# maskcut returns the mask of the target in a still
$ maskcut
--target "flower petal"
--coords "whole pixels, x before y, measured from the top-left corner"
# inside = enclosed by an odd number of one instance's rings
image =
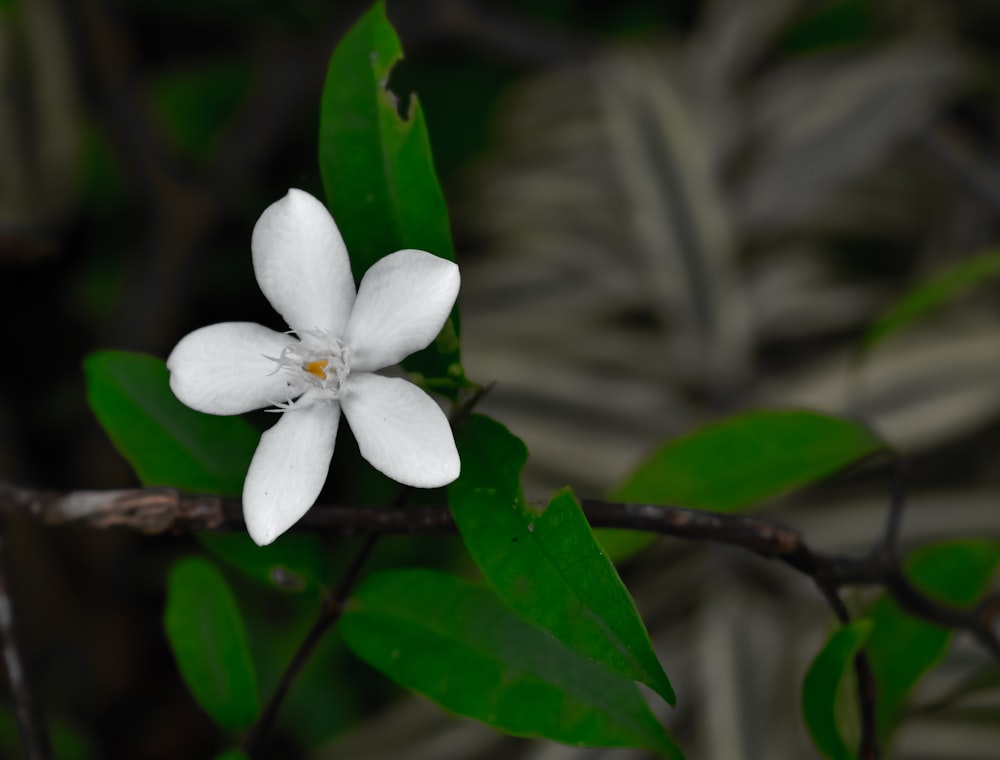
[[[244,322],[228,322],[203,327],[185,336],[173,350],[167,360],[167,366],[170,371],[170,387],[179,400],[191,408],[211,414],[227,415],[238,414],[288,400],[302,391],[289,382],[292,378],[286,373],[276,372],[277,364],[267,357],[278,357],[285,346],[297,343],[294,338],[254,323]]]
[[[440,487],[457,479],[460,469],[460,461],[448,419],[432,398],[411,383],[400,378],[389,378],[368,373],[351,374],[340,400],[363,457],[384,474],[403,484],[426,488]]]
[[[337,226],[324,205],[312,195],[298,189],[290,189],[285,197],[266,208],[253,229],[251,244],[254,270],[261,290],[275,309],[300,336],[307,330],[327,330],[339,335],[347,324],[355,299],[354,283],[347,251]]]
[[[263,434],[250,465],[243,488],[243,510],[249,536],[260,546],[268,545],[299,520],[315,502],[326,480],[334,448],[340,413],[339,404],[321,401],[304,407],[283,413],[279,422]]]
[[[361,281],[356,302],[344,338],[352,351],[352,368],[361,371],[370,371],[395,364],[410,354],[427,346],[440,332],[456,300],[460,283],[459,269],[454,263],[423,251],[409,249],[396,252],[381,259],[370,268]]]

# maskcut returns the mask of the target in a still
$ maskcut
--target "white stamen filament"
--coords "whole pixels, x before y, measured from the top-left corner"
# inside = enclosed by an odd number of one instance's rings
[[[350,348],[342,341],[325,331],[303,331],[302,340],[284,347],[278,357],[266,357],[277,363],[274,372],[284,371],[293,375],[297,381],[291,385],[296,388],[318,388],[320,393],[310,393],[310,403],[316,400],[334,400],[339,398],[350,372]],[[298,408],[298,402],[290,400],[275,403],[278,411],[286,411]]]

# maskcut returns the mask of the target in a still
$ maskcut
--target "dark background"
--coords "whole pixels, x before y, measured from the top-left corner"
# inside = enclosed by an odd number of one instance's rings
[[[752,13],[725,2],[413,0],[388,3],[408,57],[393,75],[395,89],[420,95],[451,212],[463,277],[464,347],[470,377],[502,381],[485,408],[513,426],[539,457],[528,477],[533,494],[569,482],[590,496],[610,487],[658,440],[739,408],[785,402],[864,416],[915,458],[915,491],[981,496],[994,510],[955,514],[929,504],[926,536],[943,526],[998,535],[998,427],[996,286],[987,282],[947,310],[930,329],[883,356],[871,386],[847,403],[825,383],[856,349],[867,326],[895,298],[932,273],[996,244],[999,207],[997,9],[991,2],[764,2]],[[315,155],[319,100],[329,54],[366,3],[246,0],[8,0],[0,4],[0,296],[6,325],[0,407],[0,478],[28,486],[57,489],[122,487],[137,483],[87,409],[80,361],[94,349],[128,349],[164,357],[181,336],[203,324],[239,319],[279,326],[253,281],[248,243],[258,213],[293,185],[322,195]],[[163,577],[172,559],[199,549],[192,539],[37,527],[21,516],[4,519],[14,596],[30,670],[49,719],[71,737],[64,757],[205,758],[224,745],[180,683],[161,631]],[[285,720],[272,756],[285,757],[334,734],[382,700],[388,686],[335,651],[321,663],[343,686]],[[615,115],[632,121],[664,187],[672,187],[655,232],[630,217],[630,179],[592,132]],[[604,112],[591,86],[634,50],[637,94]],[[283,597],[258,603],[252,618],[274,626],[308,619],[309,602]],[[654,111],[660,74],[695,129],[673,133]],[[648,257],[660,251],[680,292],[650,290]],[[678,248],[709,263],[701,280],[683,268],[674,242],[694,239],[704,245]],[[704,155],[714,190],[692,182],[685,161]],[[843,489],[843,498],[880,493],[865,481]],[[697,220],[721,203],[725,222]],[[729,48],[719,20],[737,21]],[[840,537],[846,546],[865,530],[856,524]],[[422,551],[401,543],[391,561]],[[697,232],[726,229],[722,244]],[[7,724],[5,752],[17,746]]]

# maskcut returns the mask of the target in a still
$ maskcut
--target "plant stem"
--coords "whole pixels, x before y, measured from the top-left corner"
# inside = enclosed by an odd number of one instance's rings
[[[249,758],[253,758],[272,729],[278,713],[288,691],[308,661],[322,637],[338,621],[344,606],[364,567],[374,550],[380,538],[379,534],[370,534],[365,540],[337,588],[325,597],[317,618],[296,651],[257,720],[243,739],[242,748]]]

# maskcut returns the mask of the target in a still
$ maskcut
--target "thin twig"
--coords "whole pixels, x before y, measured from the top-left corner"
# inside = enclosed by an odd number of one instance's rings
[[[325,634],[339,619],[350,594],[357,583],[383,532],[371,531],[335,590],[326,596],[317,618],[296,651],[265,707],[242,741],[242,748],[249,758],[253,758],[272,728],[287,693]],[[476,387],[466,400],[456,406],[450,418],[450,423],[453,428],[468,416],[481,399],[491,390],[492,385]],[[399,513],[413,492],[413,487],[402,486],[389,508]]]
[[[880,754],[878,744],[876,715],[877,695],[877,688],[869,659],[866,653],[862,649],[854,657],[854,666],[857,683],[861,724],[859,743],[859,760],[878,760]]]
[[[270,732],[287,693],[325,634],[338,620],[349,595],[360,576],[361,571],[371,555],[380,537],[379,533],[370,533],[355,557],[336,590],[325,598],[320,613],[293,656],[261,714],[243,739],[242,747],[248,758],[253,758]]]
[[[14,706],[14,711],[22,746],[26,760],[50,760],[51,751],[48,734],[26,672],[16,627],[7,577],[7,560],[4,535],[0,534],[0,645],[7,683]]]
[[[906,487],[907,469],[905,463],[900,461],[895,463],[893,471],[891,496],[882,539],[875,551],[881,554],[880,561],[889,566],[899,566],[899,546],[906,501]]]
[[[298,648],[266,705],[257,720],[247,733],[242,743],[243,751],[252,759],[271,730],[288,690],[312,655],[315,648],[327,632],[339,619],[350,594],[357,583],[382,534],[377,532],[368,533],[365,541],[335,589],[325,597],[319,615]],[[412,487],[403,486],[398,492],[390,507],[397,510],[402,508],[412,493]],[[474,404],[481,394],[470,403]]]

